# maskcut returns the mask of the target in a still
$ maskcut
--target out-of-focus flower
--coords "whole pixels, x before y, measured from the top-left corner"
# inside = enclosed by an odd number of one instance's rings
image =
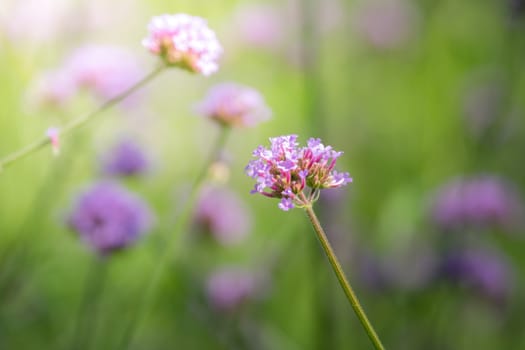
[[[61,69],[48,71],[39,76],[29,91],[29,98],[31,101],[39,106],[57,108],[63,107],[77,92],[77,86],[73,78],[69,73]]]
[[[163,15],[154,17],[148,25],[149,32],[149,36],[143,40],[143,45],[151,52],[159,56],[164,60],[166,64],[179,67],[195,73],[199,73],[207,76],[218,71],[218,60],[222,53],[222,48],[214,33],[207,25],[206,21],[200,17],[196,17],[185,14],[175,14],[173,15],[165,14]]]
[[[470,290],[474,293],[478,293],[482,296],[496,303],[502,303],[508,298],[512,289],[513,281],[513,273],[511,267],[505,259],[500,255],[488,250],[471,250],[473,249],[452,253],[445,257],[439,270],[439,275]]]
[[[55,107],[61,107],[68,102],[77,92],[81,88],[87,89],[97,97],[105,101],[116,97],[130,88],[142,78],[143,72],[135,56],[131,53],[119,47],[107,46],[87,45],[77,49],[66,59],[61,68],[47,72],[38,79],[29,93],[30,98],[37,101],[39,105],[45,105]],[[126,99],[125,102],[132,102],[135,94]]]
[[[130,140],[126,139],[117,144],[103,157],[101,166],[104,174],[116,176],[131,176],[142,175],[148,171],[150,164],[149,160],[146,154],[140,146]]]
[[[60,132],[58,128],[54,127],[51,127],[47,129],[46,134],[50,141],[54,155],[58,155],[60,151],[60,141],[59,136]]]
[[[285,34],[285,24],[282,12],[276,7],[266,4],[255,4],[257,5],[242,6],[236,13],[233,23],[241,41],[253,46],[271,49],[281,48]]]
[[[271,112],[260,93],[254,89],[249,87],[234,83],[223,83],[215,86],[211,89],[205,99],[198,105],[197,109],[199,113],[212,119],[226,126],[234,126],[249,127],[254,126],[261,122],[268,120],[271,116]]]
[[[254,296],[257,289],[257,280],[253,273],[239,268],[226,267],[214,271],[209,277],[207,281],[207,295],[210,303],[217,311],[230,312],[234,311],[247,301]]]
[[[383,253],[382,255],[359,252],[360,258],[358,262],[360,276],[365,285],[373,290],[378,291],[401,290],[406,292],[411,291],[419,291],[429,286],[435,277],[435,272],[438,265],[438,258],[437,254],[433,248],[426,244],[414,242],[406,247],[395,248]],[[413,263],[417,260],[417,264]]]
[[[357,34],[368,44],[376,49],[385,50],[393,49],[402,46],[408,42],[414,37],[417,30],[418,14],[414,5],[411,1],[403,0],[380,0],[376,1],[365,2],[357,11],[355,21]]]
[[[317,41],[342,23],[342,15],[346,12],[342,8],[340,0],[324,0],[312,9],[312,13],[305,19],[304,5],[301,0],[287,0],[278,5],[261,2],[248,4],[242,4],[235,10],[231,25],[231,36],[236,44],[240,43],[247,46],[277,54],[293,65],[301,65],[305,60],[301,57],[302,53],[304,27],[307,26],[313,36],[306,39]]]
[[[131,53],[119,47],[95,45],[89,45],[76,49],[70,56],[65,65],[65,70],[72,78],[76,82],[77,86],[86,88],[91,91],[98,97],[105,100],[113,98],[124,92],[136,83],[142,78],[143,72],[135,56]]]
[[[207,187],[202,191],[196,207],[195,216],[195,220],[198,225],[207,230],[220,244],[229,245],[237,243],[247,236],[250,231],[252,222],[251,215],[246,206],[236,194],[227,188]]]
[[[139,237],[150,229],[152,222],[152,214],[147,204],[141,199],[119,185],[103,182],[94,185],[79,196],[68,219],[69,226],[87,243],[100,254],[107,254],[126,247],[135,242]]]
[[[310,138],[306,147],[299,147],[296,134],[270,138],[271,146],[270,150],[260,145],[252,154],[257,159],[250,161],[245,170],[246,174],[257,181],[253,193],[260,193],[268,197],[280,198],[279,208],[286,211],[296,206],[302,207],[310,205],[317,200],[321,189],[341,187],[352,181],[348,173],[340,173],[335,170],[336,160],[342,153],[334,150],[329,146],[322,144],[320,139]],[[270,189],[268,193],[265,188]]]
[[[70,1],[64,0],[15,0],[12,5],[6,3],[6,13],[0,13],[0,20],[5,23],[0,23],[0,27],[4,27],[9,38],[18,43],[39,43],[53,40],[61,33],[64,27],[66,16],[69,10]]]
[[[458,230],[466,227],[483,228],[497,227],[504,229],[511,229],[520,222],[523,211],[523,204],[510,184],[497,177],[485,175],[469,178],[457,179],[443,186],[439,191],[434,201],[432,214],[434,222],[441,228],[445,230]]]

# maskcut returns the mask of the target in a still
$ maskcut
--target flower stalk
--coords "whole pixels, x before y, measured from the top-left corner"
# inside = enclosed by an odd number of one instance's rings
[[[160,254],[156,267],[152,274],[138,303],[136,309],[124,331],[122,340],[116,349],[128,349],[132,343],[141,321],[146,317],[154,299],[156,290],[164,273],[175,256],[179,260],[183,260],[185,252],[182,242],[184,238],[184,232],[186,232],[192,216],[191,215],[196,203],[201,188],[207,176],[210,167],[216,160],[226,143],[230,132],[230,127],[222,126],[220,132],[211,150],[209,157],[202,168],[197,175],[192,185],[189,196],[175,222],[173,231],[170,235]]]
[[[123,100],[141,88],[155,78],[166,66],[162,63],[142,79],[126,90],[107,101],[94,110],[70,121],[62,127],[57,128],[58,132],[56,136],[64,136],[83,126],[95,117]],[[53,139],[46,135],[45,136],[0,159],[0,173],[9,166],[18,161],[43,148],[48,145],[52,144]]]
[[[318,239],[321,244],[324,251],[341,286],[347,298],[374,347],[377,350],[385,350],[377,334],[365,313],[343,270],[333,249],[311,205],[307,205],[303,207],[313,227]]]
[[[79,350],[84,349],[88,350],[94,337],[94,330],[97,323],[98,314],[100,307],[100,299],[106,282],[108,270],[108,263],[104,256],[95,256],[87,272],[85,280],[84,293],[79,310],[78,310],[76,323],[71,345],[71,350]]]

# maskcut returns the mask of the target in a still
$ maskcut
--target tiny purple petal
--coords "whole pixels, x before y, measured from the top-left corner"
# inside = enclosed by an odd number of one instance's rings
[[[294,204],[292,199],[290,198],[282,198],[279,204],[278,205],[279,209],[284,210],[282,211],[287,211],[294,208]]]

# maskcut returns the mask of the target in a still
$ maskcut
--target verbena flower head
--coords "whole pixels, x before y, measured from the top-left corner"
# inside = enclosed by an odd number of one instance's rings
[[[461,178],[452,181],[441,188],[434,201],[432,216],[434,221],[440,228],[448,231],[453,230],[460,230],[466,228],[497,228],[511,230],[522,221],[523,205],[510,184],[495,176],[484,175],[470,178]]]
[[[255,160],[250,161],[245,170],[247,175],[257,180],[253,193],[260,193],[266,196],[280,199],[279,208],[286,211],[296,206],[302,207],[310,205],[318,199],[320,189],[341,187],[353,181],[348,173],[341,173],[334,170],[337,160],[342,153],[334,150],[331,146],[325,146],[320,139],[310,138],[306,147],[299,147],[296,134],[270,138],[271,145],[269,149],[262,146],[258,147],[253,153]]]
[[[207,187],[202,191],[196,207],[195,220],[198,226],[206,230],[220,243],[224,245],[231,245],[239,242],[249,234],[251,227],[251,214],[246,206],[236,194],[227,188],[211,187]]]
[[[149,160],[146,154],[138,144],[126,139],[121,141],[112,148],[109,152],[102,160],[102,164],[101,164],[103,173],[115,176],[132,176],[141,175],[148,171],[150,164]]]
[[[152,215],[150,209],[144,201],[124,188],[112,183],[99,183],[94,185],[79,196],[68,219],[69,226],[87,243],[98,252],[104,255],[131,245],[143,234],[148,231],[152,223]]]
[[[198,107],[198,112],[218,122],[223,125],[232,126],[251,127],[270,118],[271,112],[260,93],[254,89],[240,84],[232,83],[223,83],[215,86],[211,89],[205,99]]]
[[[148,26],[149,32],[149,36],[142,41],[143,45],[151,52],[159,56],[164,60],[166,64],[179,67],[195,73],[199,73],[208,76],[218,70],[218,60],[222,53],[222,48],[216,37],[215,33],[209,29],[205,20],[199,17],[196,17],[185,14],[173,14],[175,15],[164,14],[153,18]]]

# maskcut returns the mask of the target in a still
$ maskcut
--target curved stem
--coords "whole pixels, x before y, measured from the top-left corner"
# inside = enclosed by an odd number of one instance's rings
[[[63,127],[59,128],[61,137],[70,133],[74,130],[83,126],[94,117],[120,102],[155,78],[165,67],[165,65],[160,65],[135,84],[123,92],[111,99],[107,101],[94,110],[66,123]],[[6,168],[17,161],[22,159],[48,145],[51,143],[50,137],[45,136],[0,159],[0,173]]]
[[[177,221],[175,222],[173,231],[160,254],[157,265],[150,278],[134,313],[128,325],[126,326],[122,340],[116,349],[127,349],[132,343],[133,337],[140,325],[140,321],[143,319],[150,308],[155,295],[155,291],[166,269],[174,257],[181,258],[185,251],[182,242],[184,237],[184,233],[188,226],[191,219],[191,214],[196,202],[201,188],[207,175],[209,169],[212,164],[217,158],[226,143],[230,128],[222,125],[220,133],[211,151],[208,159],[202,168],[199,172],[192,185],[190,194],[183,207]]]
[[[305,211],[313,226],[315,232],[333,269],[346,296],[372,343],[377,350],[385,350],[379,338],[372,325],[368,319],[356,295],[347,279],[335,253],[332,248],[324,231],[311,205],[305,207]]]

